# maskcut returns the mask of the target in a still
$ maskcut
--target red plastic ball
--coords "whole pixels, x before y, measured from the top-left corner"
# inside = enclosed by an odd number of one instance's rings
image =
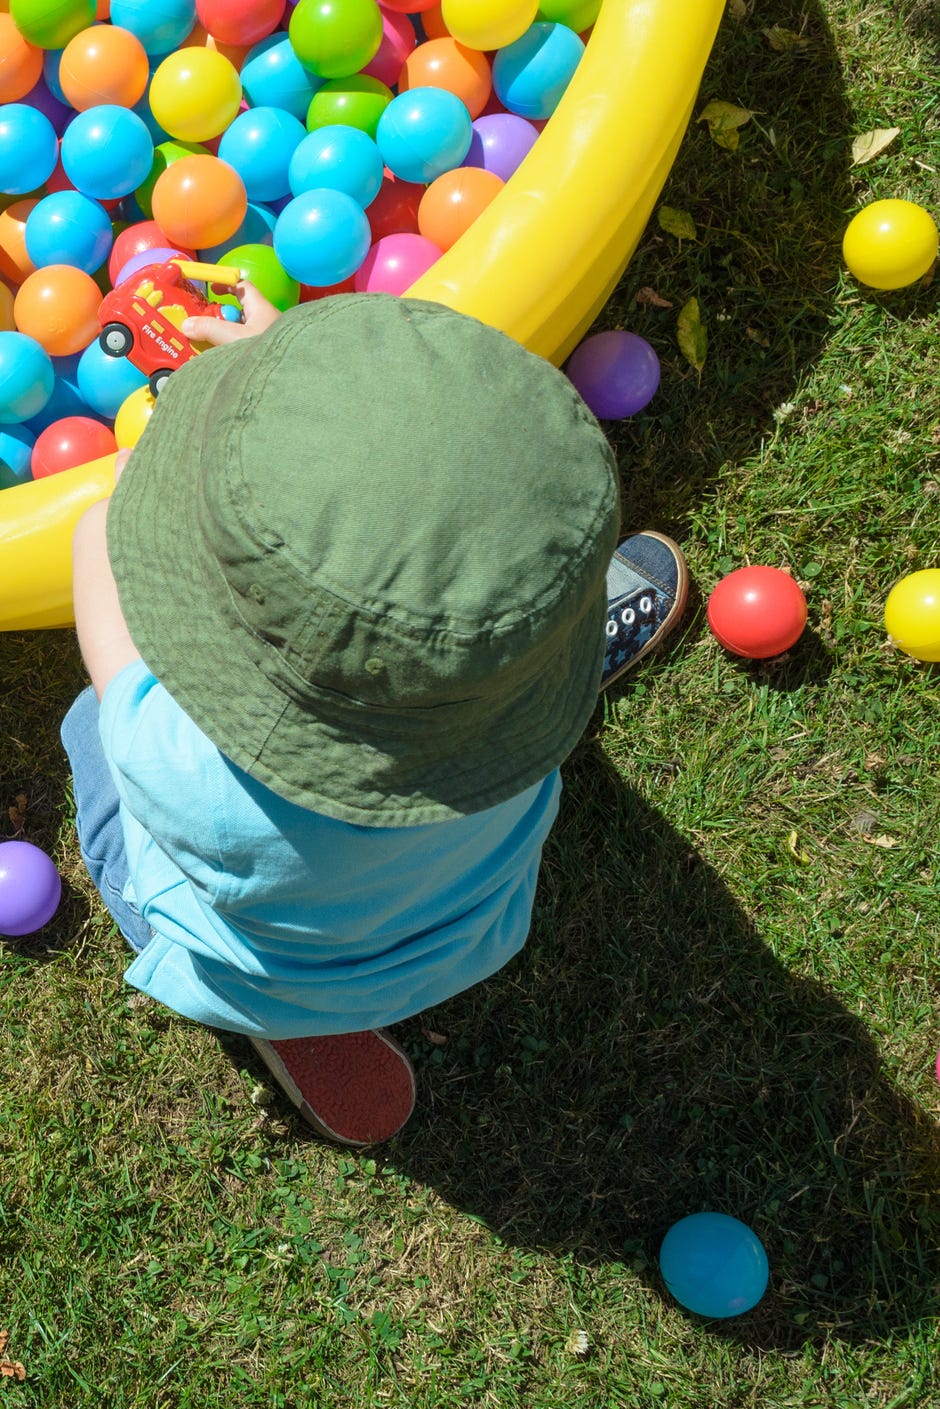
[[[708,600],[707,615],[709,627],[721,645],[735,655],[749,659],[765,659],[778,655],[791,648],[801,636],[807,621],[807,605],[802,590],[789,574],[779,569],[765,566],[748,566],[734,571],[717,584]]]
[[[39,434],[32,449],[31,466],[34,479],[43,478],[115,453],[117,444],[113,431],[107,426],[89,417],[73,416],[55,421]]]
[[[236,46],[252,46],[273,33],[282,19],[286,6],[286,0],[196,0],[196,11],[199,21],[210,35],[221,44]]]

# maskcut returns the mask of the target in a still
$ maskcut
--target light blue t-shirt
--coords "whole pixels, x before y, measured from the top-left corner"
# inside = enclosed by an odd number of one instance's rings
[[[523,946],[528,932],[542,846],[557,813],[561,785],[558,770],[514,798],[484,811],[440,823],[410,827],[365,827],[336,820],[285,801],[226,759],[140,661],[118,672],[104,691],[99,718],[103,747],[118,793],[130,875],[126,894],[153,928],[154,937],[125,973],[129,982],[177,1012],[207,1025],[271,1039],[362,1030],[391,1024],[453,996],[497,971]]]

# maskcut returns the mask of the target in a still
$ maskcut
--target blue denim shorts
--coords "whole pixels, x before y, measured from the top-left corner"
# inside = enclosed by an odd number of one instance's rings
[[[99,701],[90,685],[76,698],[61,725],[61,738],[72,769],[78,839],[82,856],[89,874],[121,932],[135,951],[140,952],[150,940],[152,930],[135,906],[123,898],[129,872],[119,811],[119,800],[104,755],[98,728]]]

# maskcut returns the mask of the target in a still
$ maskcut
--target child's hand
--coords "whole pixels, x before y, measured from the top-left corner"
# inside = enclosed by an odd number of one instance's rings
[[[214,292],[235,294],[242,306],[243,322],[230,322],[221,318],[201,316],[189,317],[182,322],[181,331],[192,341],[221,345],[256,335],[264,331],[274,323],[280,315],[280,311],[265,298],[254,285],[245,280],[234,286],[212,285]]]

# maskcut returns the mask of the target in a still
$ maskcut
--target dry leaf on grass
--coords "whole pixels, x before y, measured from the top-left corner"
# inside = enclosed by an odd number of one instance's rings
[[[747,123],[753,115],[751,111],[725,101],[711,100],[698,117],[697,122],[705,121],[708,125],[710,134],[717,145],[731,151],[737,150],[739,143],[739,128]]]
[[[674,306],[671,301],[661,296],[651,286],[644,286],[635,293],[635,301],[640,304],[668,310]]]
[[[899,134],[901,129],[897,127],[883,129],[876,129],[859,135],[854,138],[852,145],[852,166],[858,166],[871,161],[887,148]]]

